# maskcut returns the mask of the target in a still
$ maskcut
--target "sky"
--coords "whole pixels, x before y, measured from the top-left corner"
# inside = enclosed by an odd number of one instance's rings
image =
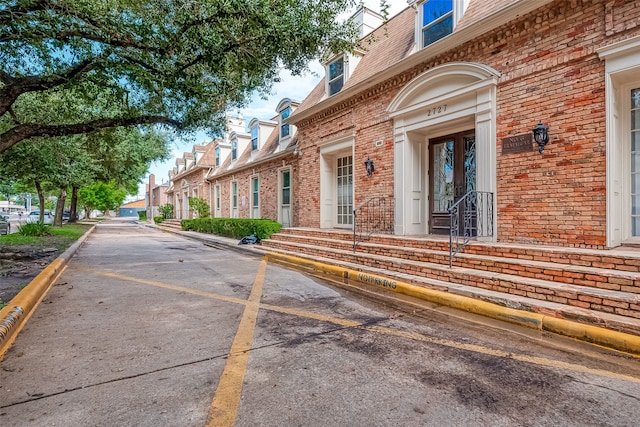
[[[285,98],[301,102],[324,76],[324,67],[315,60],[309,67],[311,71],[301,76],[292,76],[287,70],[283,70],[280,75],[280,82],[274,84],[271,91],[272,95],[265,100],[258,95],[254,96],[248,107],[240,111],[230,111],[231,115],[240,113],[248,123],[251,119],[256,118],[263,120],[268,120],[276,116],[275,110],[279,102]],[[192,146],[203,142],[208,139],[204,132],[196,135],[195,139],[185,143],[176,140],[172,147],[171,158],[164,162],[155,162],[151,164],[149,172],[155,175],[156,184],[169,181],[168,173],[175,165],[176,158],[181,158],[185,151],[191,151]],[[406,0],[386,0],[389,5],[389,17],[392,17],[408,6]],[[363,2],[370,10],[380,11],[380,0],[367,0]],[[148,174],[143,183],[139,187],[138,198],[143,198],[145,193],[145,186],[148,181]],[[344,18],[351,16],[354,10]]]

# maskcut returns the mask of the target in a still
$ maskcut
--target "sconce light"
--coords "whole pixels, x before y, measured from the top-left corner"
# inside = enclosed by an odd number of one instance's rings
[[[367,175],[370,176],[372,175],[375,169],[374,164],[374,162],[369,158],[364,162],[366,169]]]
[[[293,152],[293,154],[297,156],[301,156],[302,154],[302,150],[298,148],[295,148]]]
[[[541,120],[538,125],[533,128],[533,136],[535,141],[538,145],[540,154],[544,153],[544,146],[548,143],[549,139],[548,131],[548,127],[543,125]]]

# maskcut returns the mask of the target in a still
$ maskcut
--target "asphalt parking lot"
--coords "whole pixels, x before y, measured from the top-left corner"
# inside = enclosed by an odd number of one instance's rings
[[[635,357],[549,334],[446,310],[429,304],[400,307],[365,298],[345,283],[335,283],[284,268],[250,252],[218,248],[129,221],[109,221],[99,224],[78,250],[0,364],[0,425],[130,426],[281,425],[320,426],[565,425],[634,425],[640,406],[640,365]]]

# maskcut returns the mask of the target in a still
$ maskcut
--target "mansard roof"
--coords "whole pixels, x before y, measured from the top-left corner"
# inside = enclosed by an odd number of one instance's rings
[[[456,25],[452,34],[429,46],[421,49],[415,50],[415,24],[416,10],[411,6],[406,8],[377,29],[369,36],[362,39],[361,45],[365,52],[358,65],[344,85],[341,91],[330,97],[325,96],[325,79],[321,80],[289,118],[289,123],[295,124],[326,108],[345,101],[356,94],[383,82],[415,66],[456,47],[549,3],[554,0],[471,0],[463,16]],[[366,40],[372,39],[371,44]]]

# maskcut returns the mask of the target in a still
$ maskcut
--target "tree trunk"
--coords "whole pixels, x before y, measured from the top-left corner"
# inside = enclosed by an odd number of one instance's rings
[[[44,207],[45,200],[43,191],[41,185],[39,181],[35,181],[35,185],[37,192],[39,201],[40,209],[39,221],[42,222],[44,221],[44,213],[45,205]]]
[[[78,217],[77,210],[77,202],[79,187],[77,186],[73,186],[72,188],[72,192],[70,204],[70,216],[68,221],[69,223],[73,223],[77,222]]]
[[[62,218],[66,201],[67,195],[67,188],[61,188],[59,194],[57,201],[56,206],[54,221],[54,226],[62,227]]]

